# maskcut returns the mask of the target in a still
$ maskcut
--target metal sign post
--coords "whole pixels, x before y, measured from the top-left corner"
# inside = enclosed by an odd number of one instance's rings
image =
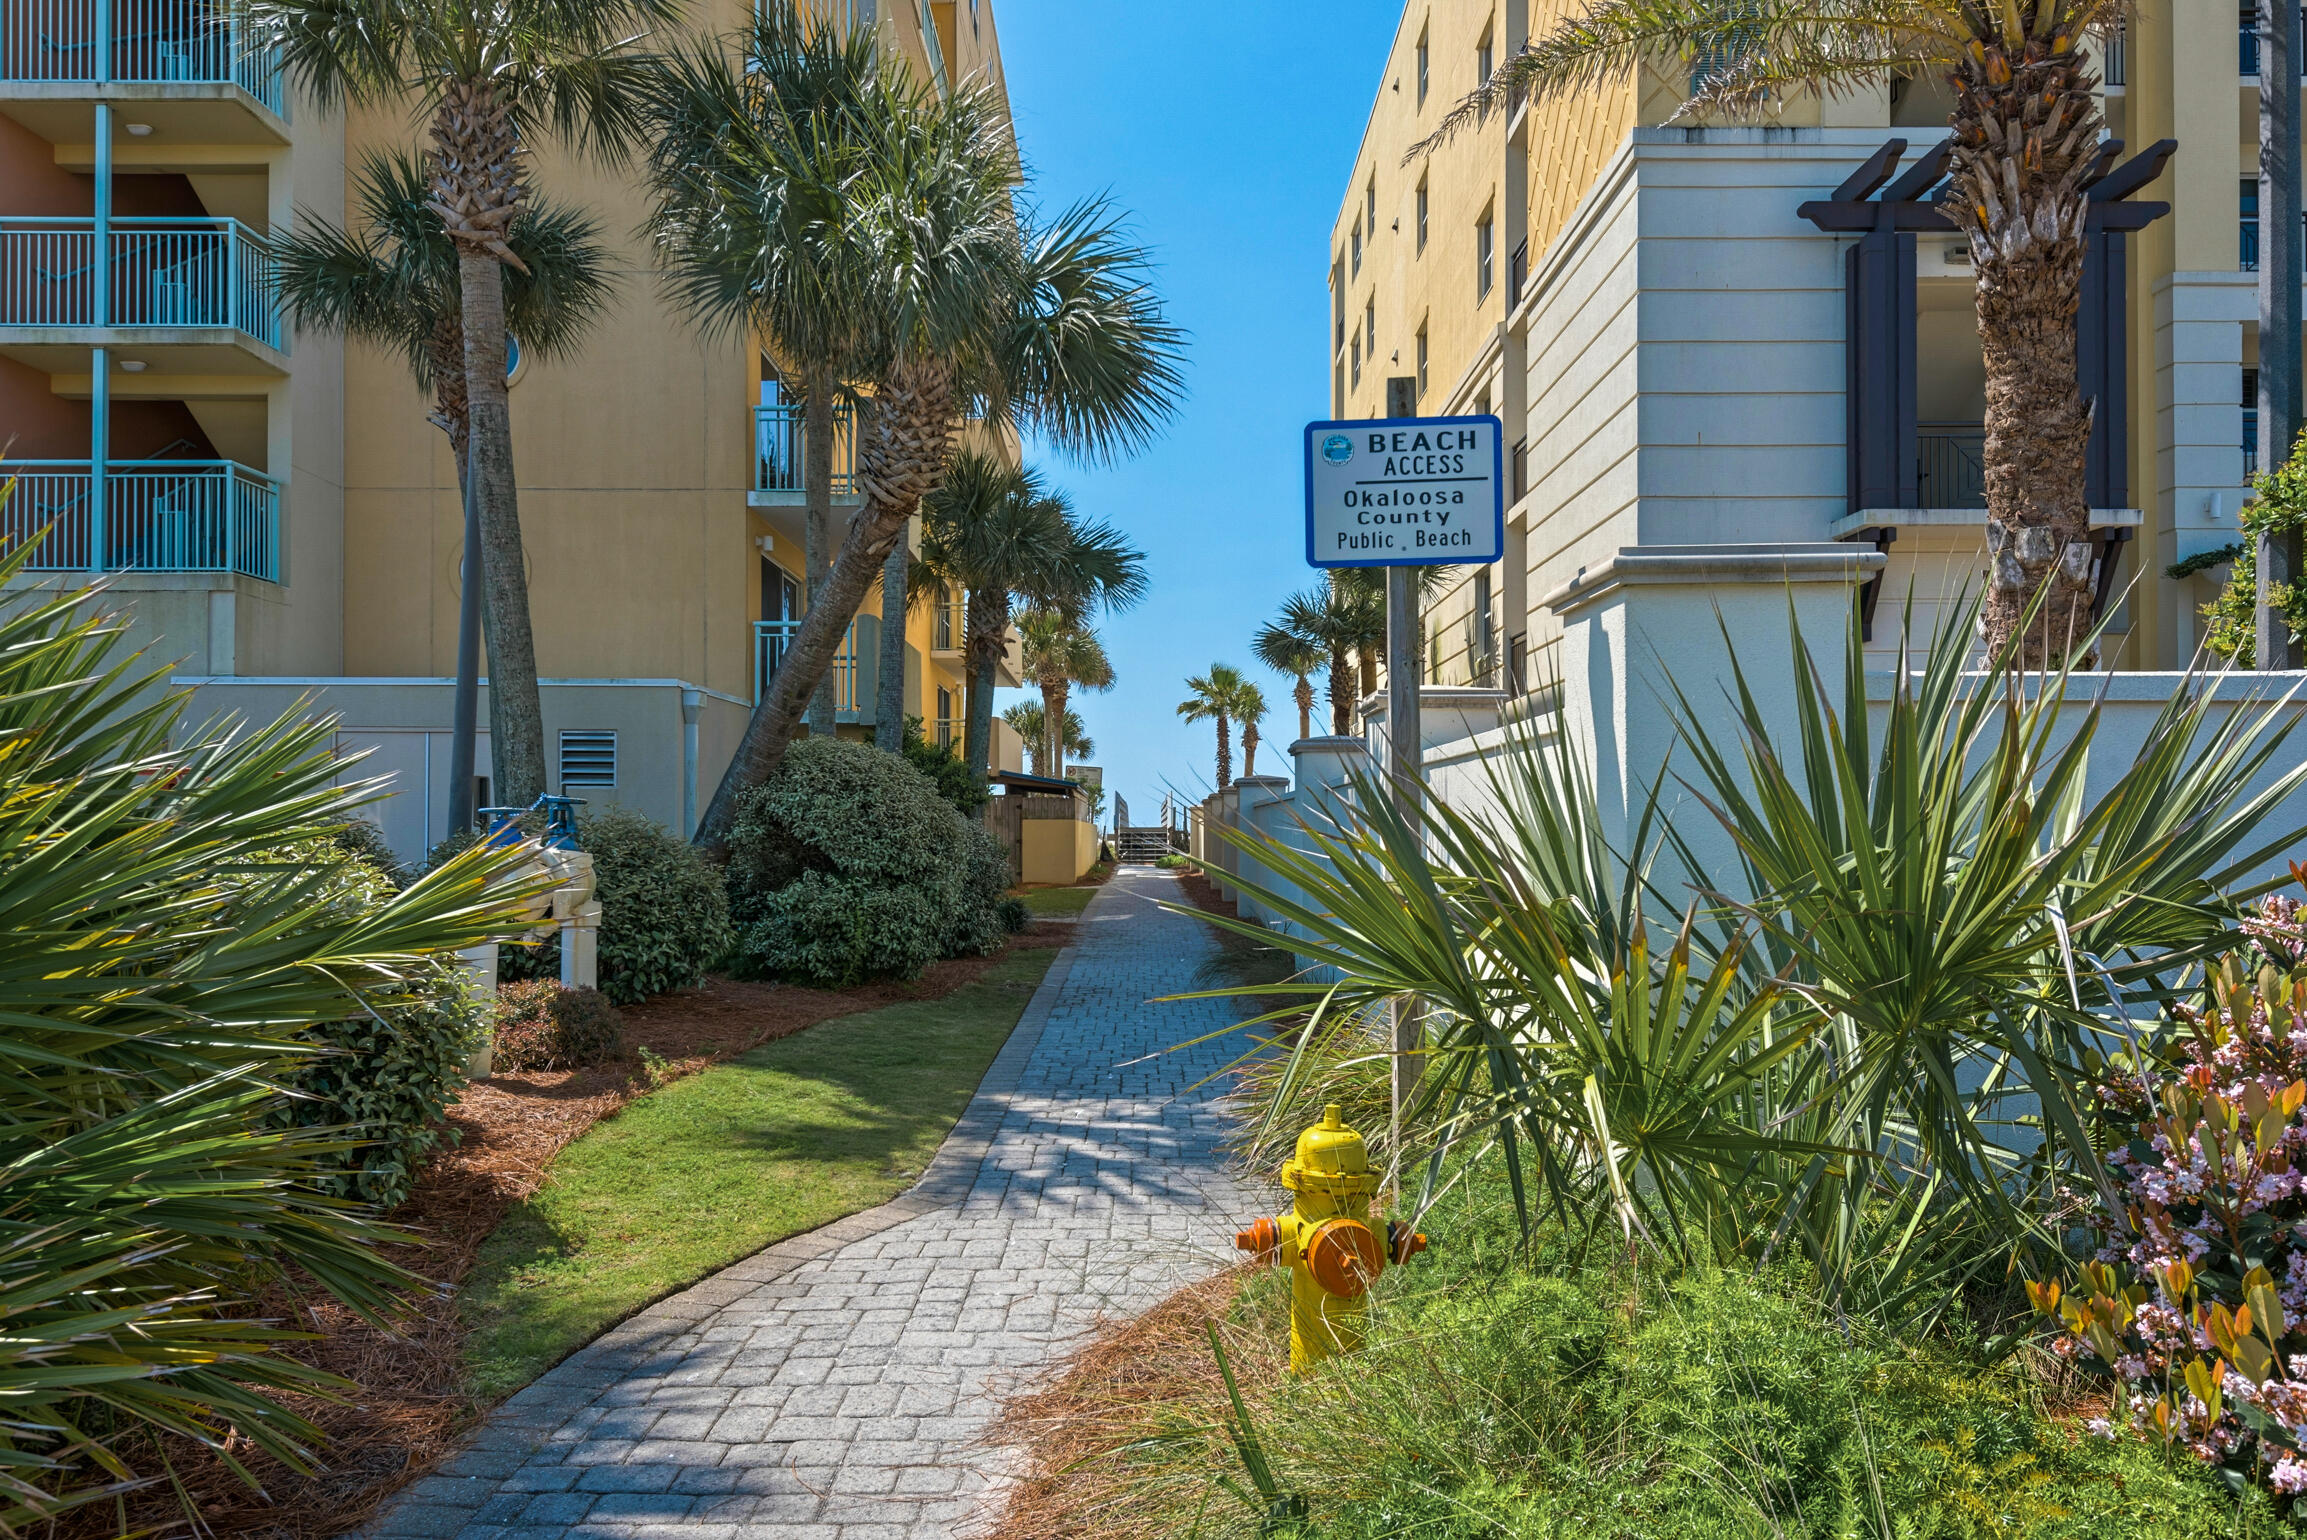
[[[1422,828],[1418,567],[1493,563],[1504,552],[1502,423],[1494,415],[1416,418],[1417,380],[1407,376],[1387,380],[1387,417],[1373,421],[1316,421],[1306,429],[1307,558],[1312,567],[1385,567],[1386,616],[1388,779],[1400,813],[1414,832]],[[1390,1147],[1387,1186],[1398,1191],[1403,1110],[1415,1096],[1422,1072],[1422,1022],[1408,1000],[1396,1001],[1391,1018]]]

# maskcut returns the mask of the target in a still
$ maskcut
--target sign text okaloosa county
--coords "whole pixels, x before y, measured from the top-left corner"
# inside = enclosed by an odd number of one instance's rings
[[[1500,558],[1503,544],[1502,427],[1495,416],[1310,423],[1306,430],[1307,547],[1308,564],[1320,567],[1489,563]]]

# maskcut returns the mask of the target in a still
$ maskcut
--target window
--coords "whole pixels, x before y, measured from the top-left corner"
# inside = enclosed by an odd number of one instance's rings
[[[559,737],[560,782],[563,793],[579,788],[612,787],[616,786],[617,734],[615,730],[562,730]]]
[[[932,648],[937,651],[949,651],[956,649],[956,604],[951,589],[941,582],[937,589]]]
[[[1427,389],[1429,369],[1429,339],[1426,327],[1422,324],[1415,336],[1415,373],[1417,394],[1421,401]]]
[[[1363,229],[1361,221],[1357,218],[1351,230],[1351,275],[1358,276],[1362,265],[1363,255]]]
[[[1421,254],[1426,247],[1428,230],[1429,188],[1427,180],[1422,178],[1417,187],[1415,197],[1415,241],[1416,251]]]
[[[1357,389],[1360,382],[1362,364],[1361,335],[1358,328],[1349,355],[1349,362],[1351,370],[1351,385]]]
[[[941,685],[936,692],[937,716],[935,724],[935,740],[940,747],[952,747],[954,738],[955,727],[952,690]]]
[[[1344,278],[1342,264],[1334,263],[1331,278],[1333,305],[1334,331],[1333,350],[1342,347],[1345,339],[1344,300],[1343,292]]]
[[[2258,401],[2259,393],[2258,370],[2250,368],[2242,370],[2242,420],[2241,443],[2246,478],[2256,474],[2258,469]]]
[[[1486,27],[1477,46],[1477,84],[1486,87],[1494,72],[1494,56],[1493,31]]]
[[[1494,676],[1495,660],[1493,656],[1494,644],[1492,581],[1490,569],[1486,566],[1477,570],[1474,579],[1472,648],[1477,657],[1473,671],[1478,682],[1489,683]]]
[[[1429,69],[1430,50],[1428,32],[1422,29],[1416,48],[1416,102],[1421,108],[1428,96],[1430,74]]]
[[[2239,186],[2240,229],[2239,234],[2239,270],[2247,272],[2256,272],[2259,261],[2259,217],[2260,181],[2255,177],[2241,179]]]
[[[1365,357],[1374,358],[1376,348],[1374,295],[1366,303],[1363,335],[1365,340]]]
[[[1489,391],[1486,386],[1477,396],[1473,415],[1480,416],[1490,415],[1492,403]]]
[[[1375,235],[1377,219],[1375,176],[1374,172],[1366,187],[1366,209],[1367,223],[1373,242]]]
[[[1493,286],[1494,271],[1495,226],[1493,212],[1486,208],[1476,228],[1477,292],[1478,300],[1486,298]]]

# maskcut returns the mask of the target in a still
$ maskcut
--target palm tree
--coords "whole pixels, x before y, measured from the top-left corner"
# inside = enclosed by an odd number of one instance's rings
[[[1223,663],[1214,663],[1206,675],[1190,677],[1186,682],[1190,695],[1175,708],[1180,718],[1189,723],[1209,720],[1214,722],[1216,733],[1216,785],[1220,792],[1232,784],[1231,724],[1242,687],[1248,682],[1239,670]]]
[[[1017,731],[1028,747],[1034,774],[1059,774],[1055,768],[1045,768],[1045,716],[1043,706],[1037,701],[1016,702],[1001,713],[1001,718]],[[1078,713],[1068,710],[1063,719],[1064,753],[1076,763],[1095,753],[1095,743],[1087,734],[1085,725]]]
[[[940,95],[887,63],[855,105],[856,150],[842,159],[838,189],[808,193],[809,168],[772,160],[744,134],[716,127],[714,102],[696,109],[677,79],[662,96],[660,147],[650,166],[659,228],[708,233],[659,245],[693,309],[746,308],[764,252],[742,233],[769,229],[787,204],[804,195],[829,212],[815,273],[832,309],[860,329],[859,511],[699,825],[698,840],[717,845],[739,793],[775,769],[848,624],[910,518],[944,477],[962,402],[978,402],[993,433],[1034,432],[1072,455],[1101,461],[1145,444],[1179,396],[1179,333],[1166,322],[1145,276],[1146,253],[1123,237],[1117,218],[1102,201],[1078,205],[1045,225],[1021,224],[1013,201],[1020,170],[998,93],[975,81]]]
[[[653,65],[634,41],[680,12],[675,0],[249,0],[253,43],[278,50],[284,68],[325,112],[349,103],[414,104],[429,120],[431,206],[456,250],[470,462],[481,527],[490,644],[492,748],[500,797],[523,804],[545,791],[545,750],[513,463],[506,362],[508,327],[503,269],[524,264],[512,240],[531,197],[523,165],[525,149],[540,139],[557,141],[612,161],[633,143],[641,126],[640,89]]]
[[[1255,755],[1261,738],[1260,727],[1268,709],[1262,689],[1244,676],[1234,693],[1232,716],[1241,729],[1244,761],[1243,775],[1247,777],[1255,775]]]
[[[420,388],[434,394],[432,420],[449,438],[460,490],[467,491],[470,436],[457,250],[430,205],[429,171],[418,155],[371,151],[354,175],[353,198],[364,226],[357,234],[308,211],[296,231],[275,240],[271,282],[291,318],[300,328],[349,335],[403,355]],[[535,360],[570,354],[607,304],[613,284],[598,222],[581,212],[538,199],[512,229],[506,242],[521,262],[505,276],[505,323]],[[470,618],[480,610],[478,587],[467,590],[474,604],[460,615],[458,712],[447,825],[451,833],[472,828],[471,710],[479,649]],[[464,572],[476,575],[483,567],[477,500],[465,496]]]
[[[1020,626],[1022,669],[1040,690],[1044,714],[1044,754],[1040,756],[1052,775],[1063,775],[1064,746],[1059,729],[1068,720],[1067,699],[1074,686],[1101,692],[1111,688],[1116,677],[1102,643],[1092,629],[1057,610],[1039,609],[1028,612]]]
[[[656,129],[649,176],[657,199],[649,231],[676,303],[708,334],[738,330],[759,341],[800,399],[803,420],[804,570],[809,606],[819,603],[834,542],[833,467],[839,409],[858,404],[848,383],[870,369],[868,332],[859,322],[874,300],[852,233],[863,212],[853,200],[870,185],[855,179],[855,168],[874,151],[876,124],[910,94],[899,61],[884,62],[871,30],[816,25],[785,0],[760,6],[736,50],[709,43],[675,51],[664,63],[649,110]],[[877,741],[892,749],[902,740],[902,645],[895,649],[899,699],[878,715]],[[834,731],[834,696],[829,672],[808,699],[807,716],[813,734]],[[907,591],[901,572],[891,588]]]
[[[1327,694],[1332,714],[1332,732],[1342,737],[1351,734],[1355,707],[1364,693],[1356,676],[1355,655],[1369,657],[1383,646],[1385,628],[1383,595],[1373,596],[1366,588],[1334,582],[1317,585],[1285,600],[1276,627],[1321,649],[1328,657]]]
[[[2077,379],[2075,320],[2082,276],[2087,178],[2097,160],[2104,125],[2085,43],[2089,30],[2120,11],[2105,0],[2009,0],[1998,6],[1951,0],[1826,0],[1821,6],[1711,0],[1596,0],[1507,62],[1450,113],[1415,155],[1512,100],[1558,96],[1696,56],[1723,61],[1696,76],[1682,112],[1757,116],[1803,90],[1835,93],[1935,72],[1953,87],[1950,184],[1938,206],[1968,239],[1987,382],[1984,461],[1989,563],[1983,632],[1992,653],[2026,669],[2056,667],[2091,634],[2090,544],[2084,466],[2091,416]]]
[[[1009,466],[989,456],[964,451],[924,506],[923,554],[916,570],[922,588],[940,585],[967,593],[964,646],[967,689],[964,759],[981,775],[988,764],[996,670],[1006,650],[1015,605],[1083,617],[1096,606],[1115,611],[1135,603],[1145,593],[1144,557],[1112,526],[1085,521],[1031,469]]]
[[[1327,664],[1327,648],[1315,639],[1288,628],[1285,623],[1278,621],[1263,626],[1252,640],[1252,651],[1261,663],[1277,672],[1294,676],[1293,697],[1299,716],[1298,737],[1302,739],[1311,737],[1311,713],[1315,697],[1310,675]]]

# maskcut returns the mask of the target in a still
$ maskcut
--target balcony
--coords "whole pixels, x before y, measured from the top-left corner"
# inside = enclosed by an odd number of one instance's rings
[[[800,506],[806,503],[808,492],[806,485],[803,407],[796,402],[756,406],[754,467],[749,502],[754,507]],[[854,505],[858,500],[855,471],[856,444],[851,411],[844,407],[836,411],[831,495],[836,502]]]
[[[91,518],[98,494],[90,461],[12,461],[13,492],[0,511],[0,542],[8,546],[39,540],[28,567],[36,571],[105,571],[234,573],[274,583],[281,581],[279,531],[280,483],[232,461],[109,461],[102,477],[103,519]]]
[[[859,616],[851,622],[829,673],[833,683],[836,721],[870,725],[874,719],[877,649],[879,622],[875,616]],[[754,624],[754,705],[759,706],[769,681],[781,665],[800,628],[801,621],[759,621]]]
[[[282,142],[288,107],[276,53],[252,48],[232,0],[0,0],[0,99],[12,114],[53,143],[85,141],[87,113],[70,107],[94,99],[168,104],[158,127],[178,142]]]
[[[2258,13],[2254,7],[2239,8],[2239,74],[2246,79],[2254,79],[2260,75],[2260,41],[2258,29]],[[2302,7],[2302,18],[2307,21],[2307,7]]]
[[[104,265],[98,265],[96,224],[91,218],[0,217],[0,345],[21,356],[26,350],[70,349],[83,369],[82,349],[109,341],[127,345],[193,344],[243,354],[237,365],[219,359],[185,360],[190,372],[276,372],[284,361],[284,327],[269,289],[271,256],[263,241],[234,219],[117,217],[109,222]],[[74,360],[28,358],[23,361],[59,369]],[[96,332],[146,332],[144,336],[88,336]],[[249,356],[248,343],[259,344],[270,354]],[[223,337],[191,335],[203,332],[237,334]]]

